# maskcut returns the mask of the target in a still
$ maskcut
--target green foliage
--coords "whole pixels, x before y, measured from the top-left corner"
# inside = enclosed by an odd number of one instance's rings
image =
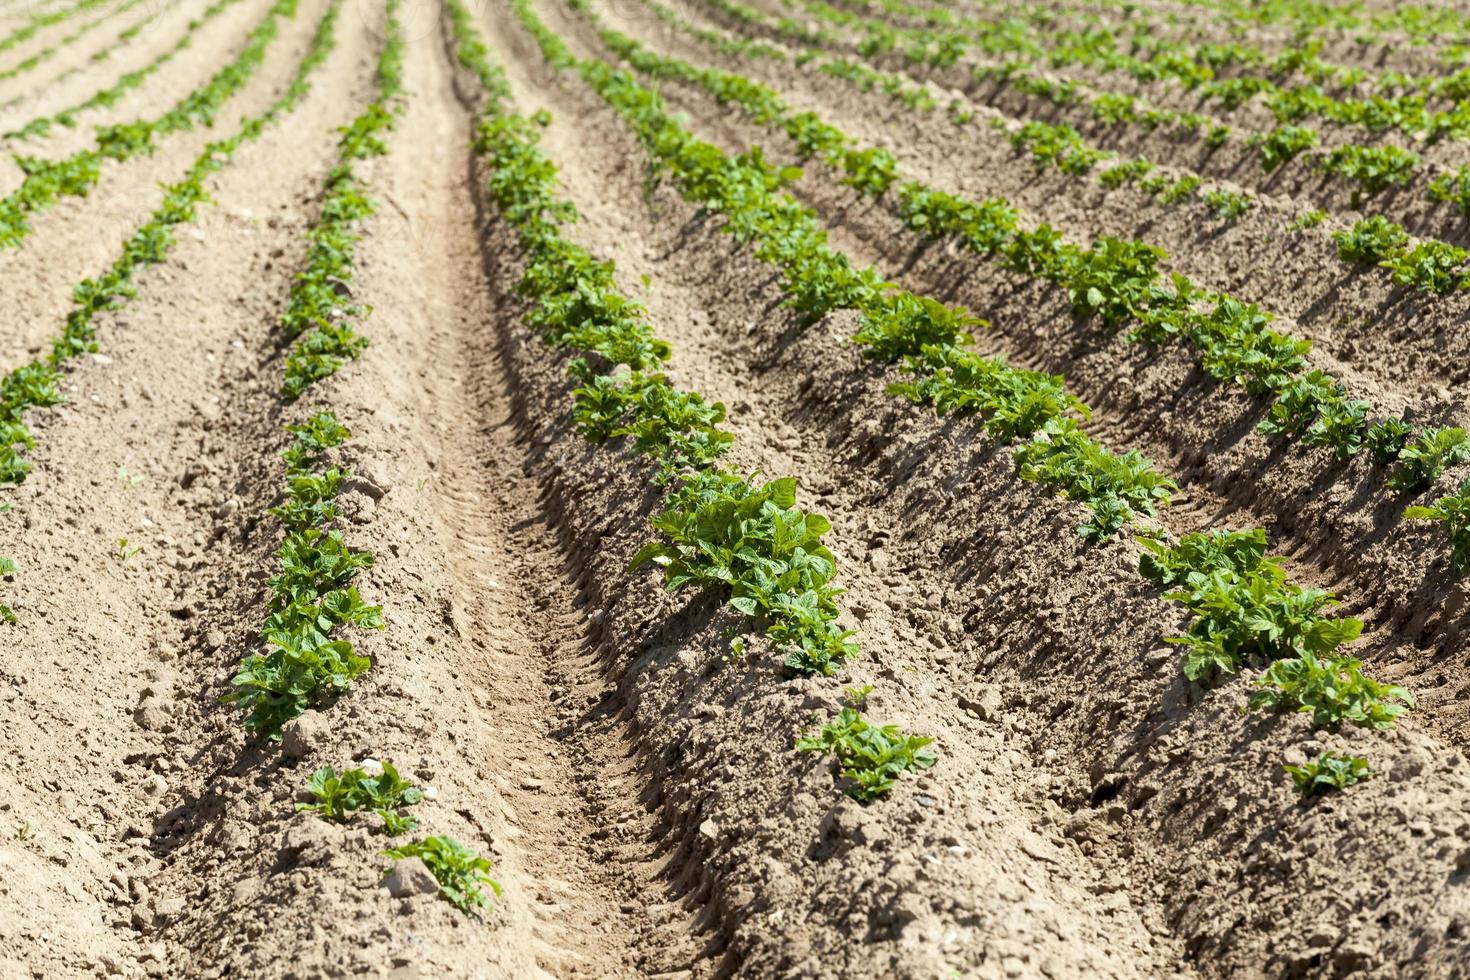
[[[1127,184],[1133,184],[1146,178],[1155,168],[1153,164],[1144,158],[1140,157],[1114,166],[1098,174],[1098,181],[1105,187],[1114,188]]]
[[[353,679],[370,667],[370,662],[356,653],[350,641],[331,637],[334,630],[344,625],[377,630],[384,626],[381,608],[365,604],[352,583],[360,571],[373,565],[371,553],[349,549],[338,531],[324,529],[336,514],[331,501],[345,475],[338,470],[314,471],[328,451],[345,441],[349,433],[326,411],[290,429],[296,439],[282,454],[287,463],[287,502],[272,510],[288,528],[277,555],[281,571],[268,581],[273,594],[262,633],[266,652],[247,655],[235,675],[233,692],[223,699],[248,709],[246,728],[278,741],[282,726],[315,704],[345,691]]]
[[[856,707],[844,707],[833,721],[823,726],[817,736],[801,735],[795,744],[799,751],[832,754],[838,762],[840,778],[846,781],[845,792],[860,803],[867,804],[890,792],[902,773],[927,770],[935,764],[937,758],[927,748],[934,739],[903,734],[896,725],[876,726],[867,721]]]
[[[835,558],[821,540],[831,526],[825,517],[805,512],[796,505],[796,481],[789,477],[756,485],[729,474],[712,473],[693,479],[670,496],[669,507],[652,522],[663,537],[644,546],[631,562],[632,571],[650,562],[662,568],[666,587],[672,591],[688,585],[721,593],[730,606],[748,616],[767,619],[780,628],[769,631],[789,666],[801,672],[832,674],[839,664],[857,651],[848,634],[835,625],[839,591],[830,584],[835,572]]]
[[[554,168],[535,146],[536,136],[520,118],[497,107],[482,127],[478,148],[492,163],[491,195],[518,233],[531,259],[519,288],[536,303],[530,319],[551,341],[591,352],[612,366],[627,364],[630,373],[597,375],[589,359],[574,360],[573,373],[582,380],[573,414],[580,429],[592,440],[631,436],[635,450],[661,458],[660,482],[676,484],[654,526],[662,536],[635,556],[634,568],[651,561],[663,566],[670,590],[690,584],[720,592],[740,613],[763,621],[774,648],[799,672],[830,673],[858,650],[851,633],[836,626],[835,561],[821,541],[830,524],[795,507],[796,481],[788,478],[758,486],[709,467],[731,437],[717,429],[724,408],[671,388],[660,375],[645,373],[668,356],[668,345],[653,339],[637,307],[615,295],[609,267],[562,239],[559,226],[576,213],[554,197]],[[725,230],[741,241],[757,239],[761,257],[783,266],[790,305],[813,317],[845,304],[865,303],[874,330],[891,327],[894,343],[907,332],[922,335],[940,321],[956,329],[966,322],[938,307],[881,294],[880,282],[871,270],[856,270],[829,248],[810,213],[792,204],[772,214],[760,208],[789,177],[765,164],[758,150],[732,159],[695,140],[663,117],[656,100],[599,62],[595,77],[623,94],[657,132],[656,144],[682,164],[686,195],[724,211],[726,201],[741,201],[746,207],[730,210]],[[808,118],[799,135],[814,153],[845,152],[845,140]],[[518,7],[549,59],[568,66],[574,64],[558,38]],[[772,101],[757,88],[730,84],[722,90],[741,104],[753,99],[770,109]],[[612,38],[625,57],[641,57],[655,67],[663,63],[627,39]],[[451,15],[467,37],[470,25],[451,6]],[[489,92],[499,106],[509,95],[503,87]]]
[[[1185,583],[1192,573],[1210,574],[1219,571],[1229,572],[1257,567],[1264,559],[1267,543],[1265,530],[1257,528],[1245,531],[1219,529],[1184,536],[1176,546],[1166,546],[1151,537],[1140,535],[1138,541],[1146,550],[1140,559],[1139,572],[1145,578],[1157,584],[1167,587]]]
[[[479,909],[492,907],[491,894],[498,897],[501,893],[500,885],[490,877],[491,863],[470,848],[447,836],[432,836],[421,841],[384,851],[384,855],[397,860],[416,857],[423,861],[439,884],[439,894],[469,916],[475,915]]]
[[[947,306],[935,300],[905,292],[893,292],[882,297],[864,312],[860,327],[853,337],[853,341],[865,347],[864,356],[890,364],[907,355],[920,354],[925,346],[955,346],[971,342],[972,338],[967,330],[976,326],[989,326],[984,321],[968,314],[963,308]]]
[[[1190,174],[1179,178],[1170,183],[1167,183],[1158,189],[1160,202],[1166,205],[1178,203],[1186,200],[1194,195],[1202,184],[1202,179],[1196,175]],[[1149,189],[1146,181],[1145,190]]]
[[[1041,167],[1053,165],[1065,173],[1074,174],[1084,173],[1091,169],[1103,155],[1100,151],[1087,146],[1075,130],[1064,124],[1055,125],[1032,120],[1010,135],[1011,143],[1018,148],[1029,152],[1037,165]]]
[[[1365,438],[1365,442],[1375,463],[1379,465],[1388,465],[1396,460],[1406,444],[1412,432],[1412,427],[1403,419],[1390,416],[1374,423],[1368,428]]]
[[[1333,233],[1333,239],[1337,246],[1339,256],[1342,260],[1359,264],[1380,264],[1401,252],[1409,239],[1402,226],[1381,215],[1375,215],[1355,222],[1350,231],[1340,231]]]
[[[983,415],[986,431],[994,437],[1006,441],[1018,438],[1026,439],[1071,411],[1086,416],[1086,406],[1067,393],[1061,377],[1014,369],[1000,361],[984,358],[956,347],[931,347],[905,359],[904,370],[917,380],[889,384],[888,390],[918,404],[929,405],[940,415]]]
[[[1185,605],[1195,616],[1186,634],[1167,639],[1186,648],[1184,674],[1191,680],[1207,679],[1218,673],[1234,673],[1253,658],[1275,661],[1310,654],[1329,657],[1340,646],[1357,638],[1364,624],[1356,618],[1331,619],[1322,612],[1335,604],[1331,593],[1316,588],[1304,588],[1286,580],[1281,558],[1266,557],[1264,531],[1187,534],[1176,547],[1143,540],[1147,553],[1140,562],[1140,574],[1173,590],[1164,597]]]
[[[725,419],[725,407],[720,403],[706,403],[700,394],[676,390],[662,374],[631,373],[624,378],[599,374],[574,392],[573,420],[588,439],[595,442],[629,436],[634,454],[652,456],[662,464],[661,482],[668,482],[677,472],[687,469],[701,470],[710,467],[733,441],[733,436],[718,427]]]
[[[747,157],[732,158],[696,138],[664,113],[656,95],[598,61],[574,63],[583,77],[629,120],[653,158],[675,176],[686,196],[724,215],[729,233],[757,243],[757,256],[781,268],[790,305],[813,316],[846,306],[860,311],[863,326],[858,338],[879,359],[905,357],[905,370],[920,379],[904,394],[924,400],[932,397],[954,407],[1012,409],[991,416],[998,432],[1009,424],[1032,431],[1035,417],[1052,415],[1065,398],[1021,375],[1005,381],[1034,401],[995,402],[1000,386],[988,382],[984,392],[956,389],[952,350],[972,321],[964,315],[885,284],[870,270],[856,270],[828,244],[816,216],[784,195]],[[1103,243],[1086,253],[1063,245],[1047,228],[1013,236],[1014,212],[1004,205],[974,205],[905,184],[898,191],[907,222],[930,237],[960,233],[975,250],[1004,250],[1013,265],[1034,264],[1053,274],[1092,277],[1078,292],[1084,301],[1091,287],[1104,292],[1104,305],[1130,303],[1131,276],[1139,264],[1157,260],[1157,251],[1125,242]],[[1035,450],[1023,470],[1094,506],[1094,520],[1083,528],[1090,537],[1104,537],[1116,531],[1135,511],[1167,498],[1169,484],[1135,453],[1118,458],[1073,428],[1057,436],[1065,443],[1052,455]],[[553,61],[560,56],[559,41],[520,3],[521,18]],[[838,132],[808,119],[803,129],[822,136],[811,138],[813,146],[847,140]],[[963,364],[970,378],[992,373]],[[761,108],[752,103],[744,108],[758,118]],[[998,377],[1012,370],[999,365]]]
[[[7,578],[13,575],[18,571],[18,567],[14,560],[4,556],[0,556],[0,578]],[[18,624],[18,619],[13,610],[7,605],[0,603],[0,621],[13,625]]]
[[[1287,226],[1287,231],[1293,232],[1306,230],[1320,226],[1326,220],[1327,212],[1321,209],[1312,209],[1300,215]]]
[[[1412,286],[1423,294],[1444,294],[1463,282],[1463,268],[1470,255],[1470,251],[1438,241],[1429,240],[1416,243],[1412,248],[1400,251],[1384,259],[1380,264],[1389,271],[1394,282],[1403,286]]]
[[[1440,497],[1432,507],[1414,506],[1406,508],[1404,515],[1409,518],[1441,521],[1449,532],[1452,548],[1451,558],[1454,566],[1460,572],[1470,571],[1470,479],[1466,479],[1456,493]]]
[[[351,299],[356,224],[373,213],[374,205],[363,193],[352,169],[352,161],[386,154],[389,150],[381,135],[394,124],[394,104],[402,92],[401,79],[403,40],[395,6],[389,15],[387,35],[376,73],[377,97],[341,133],[338,164],[329,172],[325,185],[320,219],[308,234],[309,245],[305,267],[296,277],[287,309],[280,321],[282,338],[296,344],[286,359],[281,396],[288,403],[300,398],[310,386],[334,374],[344,364],[360,355],[369,342],[354,330],[352,322],[367,315],[369,310]]]
[[[1322,752],[1317,758],[1301,766],[1283,765],[1283,769],[1292,779],[1295,789],[1305,798],[1329,792],[1342,790],[1370,778],[1367,762],[1360,757],[1340,755],[1330,750]]]
[[[1299,656],[1275,661],[1255,683],[1258,689],[1252,694],[1249,704],[1250,709],[1294,710],[1311,713],[1314,727],[1336,729],[1344,720],[1362,727],[1380,730],[1392,727],[1396,719],[1413,706],[1413,697],[1404,688],[1378,682],[1362,674],[1360,661],[1345,657],[1319,658],[1306,649]]]
[[[1008,203],[996,198],[977,203],[940,191],[933,190],[915,181],[901,184],[898,190],[901,215],[909,228],[931,241],[955,235],[970,249],[982,255],[992,255],[1008,244],[1017,233],[1017,211]]]
[[[330,766],[321,767],[314,772],[308,785],[309,792],[317,799],[314,803],[296,803],[296,810],[316,812],[325,819],[340,823],[350,822],[358,811],[364,810],[375,813],[383,819],[386,832],[393,835],[413,830],[417,823],[411,816],[401,813],[400,808],[416,804],[424,798],[422,792],[405,781],[391,763],[383,762],[379,772],[371,774],[363,768],[354,768],[339,774]]]
[[[1407,184],[1420,158],[1417,154],[1392,145],[1370,147],[1347,145],[1335,149],[1318,163],[1325,172],[1356,182],[1359,189],[1355,194],[1355,201],[1359,193],[1378,194],[1389,186]]]
[[[1106,326],[1117,326],[1139,315],[1152,293],[1151,287],[1158,275],[1157,266],[1167,256],[1163,250],[1143,243],[1106,236],[1097,241],[1090,250],[1076,252],[1074,261],[1068,266],[1065,284],[1074,312],[1081,316],[1097,316]]]
[[[361,571],[373,565],[373,554],[348,548],[340,531],[329,528],[336,516],[335,498],[348,474],[335,467],[318,469],[329,452],[344,443],[350,434],[330,412],[320,412],[301,424],[286,426],[294,440],[281,454],[286,466],[286,501],[270,510],[287,531],[277,554],[280,572],[269,580],[272,595],[262,629],[263,651],[245,656],[233,680],[233,691],[222,700],[247,709],[246,729],[279,741],[282,726],[311,707],[346,691],[353,679],[371,667],[348,640],[333,636],[340,626],[382,629],[382,608],[365,604],[352,582]],[[354,185],[350,161],[387,152],[378,134],[392,125],[390,106],[400,93],[402,42],[397,0],[388,0],[387,35],[377,70],[378,99],[343,130],[338,162],[326,179],[321,217],[310,233],[307,266],[297,278],[282,326],[285,339],[298,341],[286,360],[282,400],[294,401],[314,382],[331,374],[367,342],[355,334],[346,318],[367,313],[346,301],[355,239],[346,226],[370,213],[370,205]],[[330,48],[331,19],[326,18],[304,63],[320,63]],[[305,96],[304,73],[299,75],[281,105],[291,105]],[[337,785],[337,792],[361,791]]]
[[[1206,372],[1220,380],[1234,381],[1253,394],[1281,391],[1292,376],[1303,370],[1310,342],[1283,335],[1269,328],[1272,316],[1253,305],[1247,305],[1231,297],[1220,297],[1212,313],[1192,323],[1191,337],[1202,348],[1201,363]]]
[[[1205,192],[1204,199],[1216,220],[1234,221],[1249,211],[1254,201],[1247,195],[1227,190],[1219,189]]]
[[[1470,439],[1463,428],[1456,427],[1432,427],[1426,429],[1416,438],[1406,443],[1398,454],[1399,466],[1389,479],[1389,487],[1397,492],[1407,494],[1417,492],[1427,487],[1449,467],[1470,459]]]
[[[1463,215],[1470,217],[1470,166],[1460,165],[1453,173],[1443,173],[1433,179],[1430,184],[1428,193],[1431,200],[1450,203]]]
[[[1089,541],[1100,541],[1112,537],[1134,513],[1153,514],[1157,504],[1166,504],[1177,487],[1173,481],[1157,472],[1149,461],[1133,450],[1120,455],[1113,454],[1085,435],[1071,418],[1063,417],[1049,423],[1014,453],[1021,477],[1054,487],[1070,500],[1086,502],[1093,511],[1091,519],[1079,527],[1080,536]]]
[[[1335,379],[1321,371],[1314,370],[1293,377],[1281,388],[1268,414],[1259,427],[1262,432],[1302,438],[1309,445],[1324,445],[1333,447],[1339,458],[1348,458],[1361,448],[1366,427],[1367,402],[1348,398],[1346,389]]]
[[[1258,146],[1262,156],[1262,166],[1269,172],[1292,160],[1301,153],[1318,145],[1319,139],[1316,131],[1306,127],[1291,125],[1280,125],[1266,134],[1254,137],[1251,141],[1252,145]]]

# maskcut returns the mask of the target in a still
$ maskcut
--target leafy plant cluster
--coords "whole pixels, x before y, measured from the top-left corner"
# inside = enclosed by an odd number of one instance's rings
[[[7,578],[15,574],[18,570],[18,566],[14,560],[4,556],[0,556],[0,578]],[[13,610],[7,605],[0,603],[0,621],[13,625],[19,622]]]
[[[867,804],[890,792],[897,779],[905,772],[921,772],[934,766],[937,757],[927,747],[933,743],[933,738],[906,735],[895,725],[877,726],[865,719],[860,711],[861,703],[871,688],[849,690],[849,706],[845,707],[815,735],[802,734],[796,741],[796,750],[833,756],[838,766],[839,776],[846,784],[843,791],[860,803]]]
[[[878,91],[900,102],[913,111],[930,112],[938,107],[938,102],[928,88],[910,83],[901,75],[878,71],[850,60],[838,58],[823,62],[818,68],[819,72],[843,79],[863,91]]]
[[[1333,234],[1340,259],[1360,265],[1377,265],[1388,270],[1395,284],[1414,287],[1423,294],[1443,294],[1452,290],[1470,288],[1470,275],[1464,268],[1470,257],[1470,251],[1435,240],[1422,240],[1412,244],[1402,226],[1379,214],[1355,221],[1351,229]]]
[[[1012,145],[1029,153],[1039,167],[1054,166],[1062,172],[1070,174],[1080,174],[1088,172],[1103,156],[1102,152],[1087,146],[1075,129],[1064,124],[1050,124],[1039,121],[1030,121],[1009,135]]]
[[[1314,148],[1319,144],[1319,137],[1315,130],[1305,127],[1286,124],[1279,126],[1265,134],[1258,134],[1251,139],[1251,143],[1259,149],[1264,169],[1269,172],[1273,171],[1294,159],[1302,153]]]
[[[1365,677],[1360,663],[1337,652],[1363,632],[1363,620],[1326,616],[1335,601],[1329,592],[1288,583],[1282,558],[1266,556],[1266,531],[1257,529],[1191,533],[1172,546],[1141,538],[1146,552],[1139,562],[1139,575],[1170,590],[1164,597],[1183,605],[1195,616],[1185,634],[1168,640],[1185,648],[1185,677],[1203,681],[1259,663],[1270,664],[1255,684],[1249,707],[1309,711],[1317,727],[1337,727],[1344,721],[1379,730],[1390,726],[1414,701],[1406,690]]]
[[[1464,216],[1470,217],[1470,166],[1461,165],[1452,172],[1443,173],[1434,178],[1430,184],[1428,194],[1432,201],[1449,203]]]
[[[62,401],[59,385],[64,365],[74,357],[97,350],[94,320],[101,313],[118,309],[133,297],[132,278],[139,268],[163,262],[175,243],[174,226],[193,221],[200,205],[209,201],[203,182],[211,174],[223,168],[242,144],[255,138],[272,122],[294,109],[309,91],[308,79],[335,45],[334,25],[342,0],[336,0],[327,8],[289,86],[263,113],[245,121],[233,136],[210,143],[196,159],[182,181],[165,187],[162,203],[123,245],[122,252],[107,272],[95,279],[85,279],[73,287],[73,306],[67,315],[65,327],[46,358],[18,367],[0,380],[0,485],[21,483],[31,469],[23,451],[34,446],[34,437],[24,423],[24,413],[33,408],[54,406]],[[294,10],[295,0],[282,0],[275,9]]]
[[[1356,145],[1347,145],[1336,148],[1319,160],[1317,165],[1325,172],[1348,179],[1359,185],[1359,191],[1354,193],[1354,203],[1358,201],[1362,193],[1377,194],[1391,186],[1407,183],[1420,159],[1417,154],[1392,145],[1368,147]]]
[[[831,583],[836,570],[835,558],[822,541],[831,526],[827,519],[796,506],[797,482],[789,476],[759,485],[728,473],[713,471],[689,479],[670,496],[665,510],[652,523],[662,537],[649,543],[632,559],[631,570],[651,562],[662,568],[666,586],[672,590],[688,585],[727,594],[729,605],[748,616],[769,623],[768,634],[787,666],[801,673],[830,675],[859,651],[852,632],[837,625],[839,590]]]
[[[1363,675],[1361,662],[1347,657],[1334,657],[1323,660],[1308,650],[1296,658],[1275,661],[1256,681],[1258,689],[1250,698],[1250,707],[1300,711],[1311,714],[1314,727],[1335,729],[1345,721],[1363,727],[1379,730],[1388,728],[1413,705],[1412,695],[1402,687],[1379,682]]]
[[[1356,756],[1344,756],[1329,750],[1300,766],[1284,765],[1283,769],[1291,779],[1296,790],[1305,798],[1342,790],[1367,780],[1371,774],[1366,760]]]
[[[422,802],[423,792],[403,779],[393,765],[385,761],[369,770],[362,767],[352,768],[339,774],[332,766],[324,766],[313,772],[307,788],[315,802],[295,804],[297,810],[317,813],[324,819],[339,823],[351,822],[362,810],[376,814],[383,820],[385,832],[391,836],[416,829],[417,821],[400,809]]]
[[[1252,198],[1246,194],[1226,189],[1214,189],[1204,193],[1204,200],[1215,218],[1222,221],[1234,221],[1248,212],[1253,204]]]
[[[1460,572],[1470,571],[1470,479],[1465,479],[1456,492],[1441,497],[1431,506],[1412,506],[1406,509],[1405,516],[1411,518],[1441,521],[1450,536],[1451,548],[1451,559],[1454,566]]]
[[[499,897],[502,888],[490,875],[491,863],[472,849],[447,836],[437,835],[400,847],[383,851],[384,855],[397,861],[408,858],[418,858],[426,865],[438,883],[440,895],[468,915],[476,915],[480,909],[492,907],[492,896]]]
[[[1414,702],[1404,688],[1379,682],[1363,674],[1361,663],[1339,652],[1361,634],[1363,621],[1326,615],[1335,602],[1328,591],[1300,586],[1287,580],[1281,558],[1267,556],[1264,530],[1242,531],[1219,530],[1186,535],[1174,546],[1141,537],[1145,550],[1138,569],[1145,578],[1170,590],[1164,597],[1183,605],[1194,617],[1185,633],[1167,640],[1185,648],[1184,673],[1191,680],[1200,681],[1235,673],[1249,665],[1265,664],[1249,700],[1250,709],[1294,710],[1311,714],[1314,727],[1336,729],[1344,722],[1375,730],[1389,728]]]
[[[99,129],[95,147],[80,151],[63,160],[49,161],[31,157],[16,158],[25,176],[20,186],[0,202],[0,247],[16,247],[30,231],[27,215],[51,205],[64,196],[84,196],[99,180],[102,160],[123,160],[153,151],[153,137],[210,124],[219,108],[251,78],[262,62],[266,51],[278,34],[280,18],[294,18],[299,0],[277,0],[251,34],[235,59],[161,117],[112,125]],[[333,18],[339,5],[333,4],[331,8]]]

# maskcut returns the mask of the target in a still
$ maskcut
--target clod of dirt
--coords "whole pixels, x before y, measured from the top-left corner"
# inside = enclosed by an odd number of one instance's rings
[[[394,898],[409,898],[421,895],[432,895],[438,891],[438,883],[423,861],[418,858],[406,858],[396,862],[392,870],[383,881],[383,885]]]
[[[287,758],[298,761],[309,757],[331,734],[331,726],[320,712],[308,711],[287,725],[282,732],[282,751]]]

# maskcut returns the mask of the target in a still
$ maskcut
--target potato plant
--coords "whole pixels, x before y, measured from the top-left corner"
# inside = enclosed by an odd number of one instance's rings
[[[1371,775],[1367,762],[1362,757],[1342,755],[1329,750],[1323,752],[1316,758],[1300,766],[1284,765],[1283,769],[1291,779],[1296,790],[1304,799],[1345,789],[1368,779]]]
[[[931,738],[906,735],[895,725],[877,726],[865,719],[858,707],[846,706],[815,735],[802,735],[797,739],[796,749],[803,752],[816,752],[833,756],[837,764],[839,778],[845,782],[844,792],[859,803],[868,804],[891,792],[898,778],[905,772],[921,772],[934,766],[938,759],[927,747],[934,742]]]
[[[437,835],[384,851],[384,855],[395,860],[418,858],[425,864],[438,883],[440,896],[467,915],[474,916],[493,906],[492,896],[499,897],[502,888],[490,875],[492,868],[490,861],[453,838]]]
[[[313,772],[306,790],[315,798],[313,802],[296,804],[297,811],[314,812],[324,819],[339,823],[351,822],[361,810],[374,813],[383,820],[385,833],[392,836],[416,829],[417,823],[412,816],[401,812],[402,808],[414,805],[424,800],[423,792],[403,779],[393,765],[385,761],[373,766],[356,767],[339,773],[331,766],[324,766]]]

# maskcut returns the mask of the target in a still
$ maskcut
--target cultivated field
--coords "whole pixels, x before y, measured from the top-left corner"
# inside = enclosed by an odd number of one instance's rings
[[[0,0],[0,733],[0,977],[1450,977],[1470,974],[1470,671],[1465,665],[1470,513],[1470,17],[1449,6],[1259,0],[118,0]]]

